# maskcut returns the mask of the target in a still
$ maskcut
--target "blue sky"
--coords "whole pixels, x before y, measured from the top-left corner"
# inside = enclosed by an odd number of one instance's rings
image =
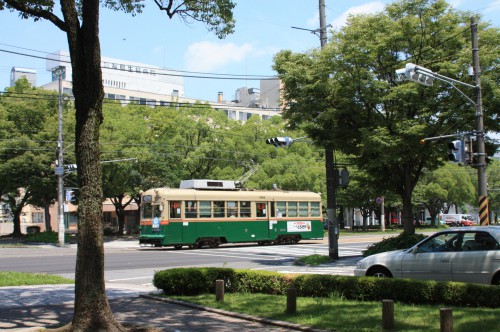
[[[319,46],[319,38],[310,32],[291,28],[292,26],[307,29],[319,28],[318,0],[267,0],[237,1],[234,13],[236,24],[236,32],[221,41],[198,22],[187,25],[178,18],[169,19],[166,15],[159,11],[153,1],[147,1],[144,13],[135,17],[123,13],[101,9],[100,37],[103,56],[185,71],[241,75],[254,75],[271,76],[275,74],[272,69],[273,57],[279,50],[290,49],[299,53]],[[48,53],[58,50],[68,50],[65,34],[46,21],[34,22],[20,19],[15,12],[0,11],[0,26],[3,32],[0,38],[0,50],[32,54],[43,57]],[[216,101],[218,91],[224,92],[224,99],[233,99],[236,88],[245,87],[259,87],[259,83],[250,79],[225,80],[185,78],[185,97]],[[371,13],[382,10],[389,0],[370,1],[364,0],[341,1],[337,0],[325,0],[327,23],[337,28],[343,25],[349,13]],[[36,69],[38,73],[38,85],[48,83],[50,75],[45,69],[45,60],[0,52],[0,91],[9,85],[10,71],[13,66]],[[468,10],[483,16],[483,20],[491,22],[493,26],[500,27],[500,0],[451,0],[450,4],[461,10]]]

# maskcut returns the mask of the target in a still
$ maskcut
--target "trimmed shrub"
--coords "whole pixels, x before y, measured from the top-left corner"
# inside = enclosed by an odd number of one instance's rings
[[[196,295],[207,292],[206,286],[208,284],[205,278],[205,274],[200,269],[194,268],[184,268],[180,269],[172,269],[156,272],[153,279],[153,285],[158,288],[163,290],[165,295],[184,295],[189,296]]]
[[[373,244],[368,247],[367,250],[363,251],[363,256],[366,257],[378,253],[396,250],[409,248],[427,237],[426,235],[420,234],[415,234],[409,235],[403,233],[399,235],[394,237],[386,238],[379,242]]]
[[[45,232],[33,233],[26,235],[25,242],[36,243],[58,243],[58,233],[53,231],[51,232]],[[69,242],[70,239],[68,234],[65,234],[65,242]]]
[[[225,280],[225,290],[229,292],[250,293],[261,293],[277,295],[285,295],[288,288],[293,287],[297,289],[298,296],[307,297],[339,297],[352,300],[369,301],[380,301],[384,299],[391,299],[398,302],[413,304],[440,304],[444,305],[500,308],[500,287],[494,286],[453,282],[444,282],[391,278],[356,277],[329,275],[300,275],[292,277],[273,272],[256,271],[210,268],[177,268],[156,272],[152,284],[163,291],[165,295],[196,295],[204,293],[215,293],[215,280],[221,279]]]

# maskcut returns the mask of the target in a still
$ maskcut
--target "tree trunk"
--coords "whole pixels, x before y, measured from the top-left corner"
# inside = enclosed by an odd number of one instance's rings
[[[413,222],[413,215],[411,199],[411,194],[405,193],[406,194],[402,197],[403,205],[403,216],[402,220],[404,233],[410,235],[415,233],[415,226]]]
[[[49,203],[51,202],[45,202],[44,205],[44,213],[45,227],[45,231],[48,232],[52,232],[51,222],[51,218],[49,209],[51,204]]]
[[[118,235],[121,236],[123,236],[125,229],[124,230],[125,222],[125,208],[122,206],[120,206],[115,209],[117,214],[119,227]]]
[[[15,196],[8,195],[8,203],[10,207],[13,218],[13,231],[12,236],[18,238],[23,236],[23,233],[21,231],[21,219],[20,217],[23,209],[28,199],[29,195],[28,193],[21,194],[20,192],[17,192]]]
[[[122,331],[123,327],[118,323],[111,312],[105,290],[104,273],[104,257],[102,211],[102,183],[99,142],[99,129],[102,122],[102,102],[104,94],[102,82],[101,59],[99,37],[99,0],[87,0],[82,2],[82,24],[80,24],[76,7],[74,1],[60,1],[66,24],[66,30],[70,52],[73,75],[73,91],[75,99],[76,117],[75,147],[80,195],[80,202],[78,206],[78,241],[75,280],[75,298],[74,313],[71,330],[76,331]]]
[[[16,209],[11,209],[13,216],[13,230],[12,237],[17,238],[22,237],[21,226],[20,227],[21,222],[20,217],[20,211],[19,211]]]

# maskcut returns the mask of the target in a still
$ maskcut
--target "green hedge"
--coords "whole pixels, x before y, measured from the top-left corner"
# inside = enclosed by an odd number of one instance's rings
[[[322,297],[339,296],[349,300],[372,301],[380,301],[384,299],[391,299],[398,302],[413,304],[440,304],[457,306],[486,307],[496,308],[500,307],[500,287],[484,285],[453,282],[442,282],[392,278],[357,277],[328,275],[300,275],[292,277],[287,275],[272,272],[239,270],[224,268],[175,268],[156,272],[153,279],[153,284],[157,289],[162,289],[165,295],[196,295],[206,293],[215,293],[215,280],[225,280],[225,292],[242,293],[261,293],[277,295],[285,295],[287,289],[293,287],[297,289],[298,296],[307,297]]]
[[[28,234],[25,239],[25,242],[40,243],[58,243],[58,233],[53,231],[51,232],[42,232],[38,233]],[[68,234],[65,234],[65,242],[69,242],[70,238]]]

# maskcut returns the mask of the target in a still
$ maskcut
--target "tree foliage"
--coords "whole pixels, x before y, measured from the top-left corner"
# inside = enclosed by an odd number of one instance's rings
[[[56,178],[54,174],[54,166],[57,132],[57,96],[53,93],[31,87],[27,80],[24,78],[17,81],[15,86],[7,89],[0,99],[0,190],[1,200],[8,203],[13,214],[14,227],[13,236],[21,236],[20,215],[24,206],[31,205],[47,209],[56,199]]]
[[[285,98],[288,108],[283,112],[292,127],[302,126],[309,136],[322,145],[333,147],[348,154],[356,156],[358,166],[368,174],[372,183],[382,190],[387,190],[400,195],[403,205],[404,232],[414,234],[412,192],[425,170],[431,171],[441,165],[446,147],[446,141],[441,141],[437,144],[419,144],[422,138],[449,134],[459,131],[470,131],[474,129],[474,110],[452,86],[444,84],[435,84],[431,87],[399,81],[394,72],[410,61],[443,75],[473,85],[466,72],[471,61],[471,35],[469,27],[470,14],[453,10],[444,0],[401,0],[388,5],[384,12],[378,14],[350,16],[345,27],[334,32],[329,44],[320,51],[315,50],[305,54],[294,54],[289,51],[282,51],[276,57],[274,66],[285,85]],[[491,129],[498,129],[498,108],[491,107],[498,102],[498,81],[500,73],[497,47],[500,35],[498,30],[482,24],[479,30],[482,51],[487,55],[481,58],[482,72],[485,84],[484,99],[491,99],[485,106],[485,124]]]

